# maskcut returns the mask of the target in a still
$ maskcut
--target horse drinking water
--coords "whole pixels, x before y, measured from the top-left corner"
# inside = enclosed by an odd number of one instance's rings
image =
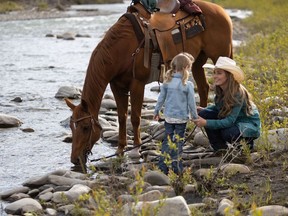
[[[131,122],[133,127],[134,137],[134,146],[139,146],[141,143],[140,132],[140,126],[141,110],[143,101],[145,85],[149,82],[152,53],[159,52],[161,55],[161,60],[163,64],[168,65],[169,61],[176,54],[183,51],[191,53],[194,57],[195,61],[192,67],[193,76],[196,82],[200,98],[200,106],[206,106],[207,102],[209,87],[202,65],[204,65],[209,57],[215,63],[219,56],[225,56],[232,57],[232,23],[230,18],[222,7],[215,4],[199,0],[195,1],[202,11],[205,18],[206,26],[204,30],[190,37],[188,33],[189,25],[199,25],[191,15],[179,9],[175,14],[165,14],[161,12],[155,12],[148,10],[141,1],[129,6],[127,12],[119,18],[117,22],[107,31],[104,37],[92,53],[88,67],[83,88],[80,104],[76,106],[70,100],[65,100],[67,104],[72,110],[70,125],[72,132],[72,143],[71,162],[76,165],[81,163],[86,164],[88,155],[91,151],[94,144],[100,137],[102,128],[98,121],[98,115],[103,95],[109,83],[117,105],[119,128],[119,136],[117,154],[122,155],[127,142],[126,125],[129,96],[131,107]],[[172,39],[171,32],[175,33],[175,25],[179,36]],[[156,50],[155,46],[159,46]],[[162,33],[169,32],[169,34]]]

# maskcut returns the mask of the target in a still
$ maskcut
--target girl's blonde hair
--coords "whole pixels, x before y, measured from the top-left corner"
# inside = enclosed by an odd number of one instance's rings
[[[190,54],[185,52],[181,52],[183,53],[180,53],[173,58],[170,64],[170,69],[165,73],[164,80],[165,83],[170,82],[172,78],[173,73],[180,72],[178,73],[182,73],[182,82],[185,86],[189,77],[189,72],[191,68],[194,61],[194,57]]]
[[[251,95],[243,85],[238,83],[230,72],[225,71],[227,77],[227,81],[228,85],[227,84],[227,89],[224,91],[218,86],[215,87],[216,98],[216,102],[220,102],[221,101],[223,102],[223,106],[219,113],[219,118],[223,118],[230,114],[232,110],[233,106],[244,103],[245,105],[244,106],[246,115],[252,115],[252,108],[253,104],[252,97]]]

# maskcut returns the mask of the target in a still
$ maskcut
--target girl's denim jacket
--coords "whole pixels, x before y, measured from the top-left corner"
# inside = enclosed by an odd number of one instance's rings
[[[187,85],[186,83],[185,87],[182,83],[182,73],[174,73],[170,82],[164,83],[163,84],[160,89],[160,94],[154,111],[154,115],[158,115],[164,103],[164,116],[183,120],[187,120],[190,118],[189,113],[194,120],[198,118],[196,106],[194,89],[194,85],[191,81],[187,81]]]

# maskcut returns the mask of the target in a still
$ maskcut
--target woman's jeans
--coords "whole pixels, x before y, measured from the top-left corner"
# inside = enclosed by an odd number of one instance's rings
[[[221,149],[225,149],[229,146],[227,146],[227,142],[232,144],[236,142],[238,143],[242,140],[245,140],[249,146],[250,150],[254,149],[253,148],[253,140],[256,138],[245,138],[241,137],[241,133],[239,129],[236,125],[232,126],[228,128],[220,129],[214,130],[216,129],[209,129],[205,127],[205,130],[212,148],[216,151],[220,150]],[[214,111],[215,110],[204,109],[198,113],[199,116],[205,119],[219,119],[218,116],[218,112]]]
[[[177,174],[182,173],[183,169],[182,158],[181,160],[181,155],[183,151],[184,135],[186,127],[186,123],[180,124],[173,124],[167,123],[166,120],[164,124],[165,128],[165,133],[164,138],[162,143],[161,154],[160,159],[158,163],[158,166],[161,171],[167,175],[169,170],[167,165],[165,162],[165,158],[166,160],[165,154],[170,155],[170,160],[172,160],[172,170]],[[169,146],[169,142],[168,137],[172,142],[176,144],[177,149],[171,149]]]

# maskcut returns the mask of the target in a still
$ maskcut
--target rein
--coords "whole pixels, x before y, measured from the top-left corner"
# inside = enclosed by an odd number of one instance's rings
[[[141,144],[133,147],[130,149],[124,150],[123,153],[128,152],[136,148],[142,147],[141,146],[155,138],[156,137],[151,137],[151,138],[147,140]],[[89,160],[91,161],[89,162],[94,162],[109,158],[120,155],[118,154],[114,153],[116,154],[114,154],[107,156],[96,159]],[[188,136],[185,139],[183,143],[183,145],[185,144],[187,140],[191,137],[195,130],[196,130],[197,126],[195,124],[195,126]],[[153,161],[157,159],[157,158],[161,156],[157,156],[157,157],[150,161]],[[165,132],[164,130],[161,134]],[[159,136],[159,135],[160,134],[156,135]]]

